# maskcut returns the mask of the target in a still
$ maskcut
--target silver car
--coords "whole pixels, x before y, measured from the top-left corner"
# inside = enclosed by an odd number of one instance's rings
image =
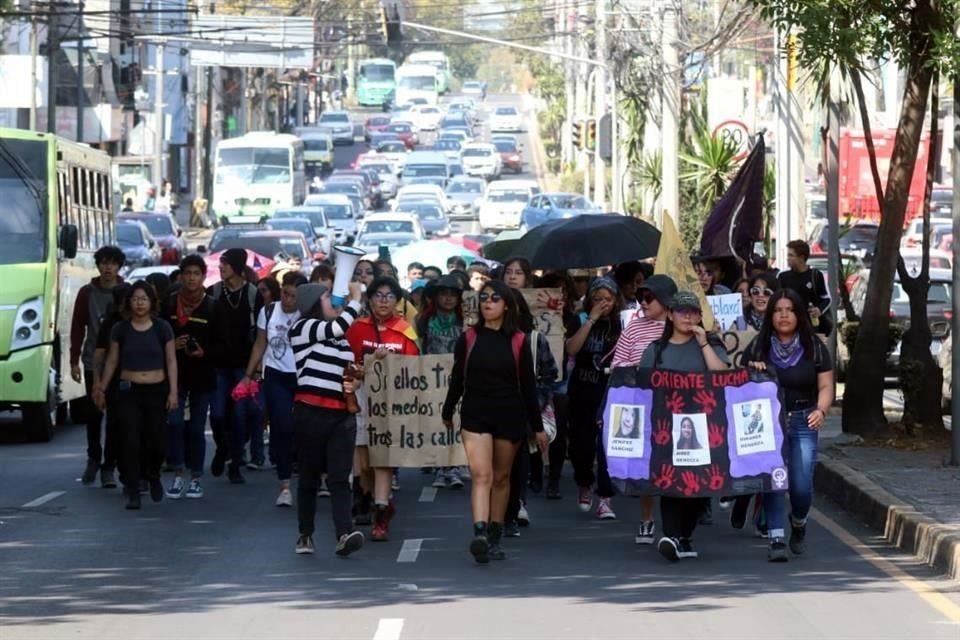
[[[344,111],[329,111],[321,114],[317,124],[317,128],[322,128],[329,131],[335,145],[340,144],[352,145],[354,142],[354,125],[348,112]]]
[[[445,192],[449,203],[449,214],[452,219],[462,219],[471,220],[477,217],[479,203],[486,193],[487,183],[484,179],[465,176],[458,176],[450,180]]]

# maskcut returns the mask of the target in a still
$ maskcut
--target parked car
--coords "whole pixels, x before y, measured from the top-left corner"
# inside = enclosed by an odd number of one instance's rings
[[[156,213],[144,212],[142,213],[123,213],[118,216],[118,222],[131,221],[138,221],[143,223],[147,228],[160,247],[160,264],[169,265],[178,265],[181,259],[186,254],[186,246],[182,238],[183,230],[171,215]]]
[[[442,206],[434,201],[406,202],[402,207],[397,210],[398,213],[407,213],[415,215],[419,218],[421,224],[427,237],[437,236],[442,237],[449,236],[451,232],[450,226],[450,222]]]
[[[848,228],[842,229],[838,242],[841,253],[860,255],[869,266],[875,251],[876,243],[879,232],[879,223],[867,220],[858,220]],[[809,241],[812,254],[827,254],[829,247],[829,227],[826,223],[818,225],[814,230]]]
[[[517,174],[522,173],[524,165],[520,149],[515,140],[501,139],[495,139],[491,141],[501,158],[502,169],[505,171],[509,170]]]
[[[468,176],[475,176],[490,180],[499,178],[502,167],[501,157],[495,146],[488,143],[471,143],[464,146],[461,153],[461,161]]]
[[[352,121],[348,112],[344,111],[326,111],[321,114],[317,122],[317,126],[321,128],[325,128],[329,130],[333,139],[334,144],[351,145],[354,143],[354,126]]]
[[[490,117],[490,128],[491,132],[499,131],[512,132],[521,132],[523,129],[523,119],[520,113],[516,107],[511,105],[502,105],[495,108]]]
[[[445,191],[450,206],[449,214],[452,219],[475,219],[478,212],[478,204],[486,192],[487,184],[483,179],[464,176],[458,176],[450,180]]]
[[[545,223],[560,219],[569,218],[579,215],[588,214],[604,214],[603,210],[597,207],[582,195],[574,193],[542,193],[531,198],[521,213],[521,219],[520,226],[521,230],[528,230]]]
[[[125,257],[124,271],[128,272],[139,267],[157,266],[161,264],[161,248],[144,223],[138,220],[132,220],[127,222],[117,222],[117,244],[124,253]]]

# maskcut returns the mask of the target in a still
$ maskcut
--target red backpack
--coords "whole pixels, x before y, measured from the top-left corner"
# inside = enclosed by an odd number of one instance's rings
[[[511,345],[517,370],[518,382],[520,379],[520,355],[526,335],[521,331],[517,331],[511,337]],[[472,351],[477,339],[477,333],[474,327],[470,327],[465,330],[466,352],[464,363],[464,373],[466,373],[468,362]]]

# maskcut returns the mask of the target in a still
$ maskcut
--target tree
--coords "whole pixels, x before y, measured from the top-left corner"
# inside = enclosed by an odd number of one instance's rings
[[[957,45],[952,30],[958,0],[749,0],[782,30],[795,27],[801,31],[798,49],[799,64],[807,68],[817,68],[826,60],[853,70],[862,70],[864,60],[882,60],[891,57],[906,70],[906,82],[885,191],[880,201],[881,215],[879,235],[844,399],[845,406],[857,409],[843,412],[844,431],[872,433],[886,425],[882,401],[885,352],[875,346],[889,343],[888,315],[910,185],[918,151],[934,70],[957,64]]]

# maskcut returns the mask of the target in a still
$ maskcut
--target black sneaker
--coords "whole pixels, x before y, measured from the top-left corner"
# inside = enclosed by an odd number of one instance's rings
[[[684,538],[679,540],[679,544],[678,557],[681,559],[693,559],[698,558],[698,553],[694,548],[690,539]]]
[[[145,480],[139,480],[138,485],[139,495],[149,495],[149,483]]]
[[[791,515],[790,521],[791,523],[791,535],[789,541],[790,551],[796,555],[801,555],[805,553],[806,549],[805,535],[806,533],[806,523],[800,525],[796,524]]]
[[[99,469],[99,463],[91,459],[88,459],[85,469],[81,478],[82,484],[88,486],[94,483]]]
[[[354,531],[340,537],[337,543],[335,553],[339,556],[346,557],[362,548],[364,540],[363,534],[359,531]]]
[[[672,562],[676,562],[680,559],[679,550],[679,542],[677,539],[668,537],[662,537],[658,544],[658,552],[667,559]]]
[[[153,478],[149,480],[149,488],[151,499],[155,502],[159,502],[163,499],[164,491],[160,478]]]
[[[787,546],[783,539],[784,538],[775,538],[770,541],[768,549],[768,561],[780,563],[788,561],[787,550]]]
[[[735,529],[741,530],[745,525],[748,513],[750,502],[750,498],[747,496],[737,496],[734,500],[733,508],[731,510],[730,520],[731,526]]]
[[[100,475],[101,487],[106,489],[115,488],[117,487],[114,470],[113,468],[104,466],[100,470]]]
[[[505,559],[505,553],[499,543],[495,544],[490,544],[488,554],[490,560],[497,560],[497,561]]]
[[[129,494],[127,503],[125,507],[128,510],[139,510],[141,507],[141,501],[140,496],[138,492],[134,492]]]
[[[218,448],[212,460],[210,469],[211,473],[214,477],[219,477],[223,475],[225,469],[226,457]]]
[[[520,537],[520,531],[518,522],[516,520],[512,520],[504,523],[503,534],[506,537]]]
[[[471,542],[469,549],[471,554],[476,562],[479,564],[486,564],[490,562],[489,552],[490,546],[486,535],[475,535]]]
[[[241,473],[239,467],[231,466],[228,472],[228,479],[231,484],[241,485],[246,483],[245,479]]]
[[[295,554],[314,554],[314,544],[311,536],[300,535],[295,546]]]
[[[562,499],[559,487],[559,482],[550,481],[547,487],[545,494],[545,498],[549,500],[558,500]]]
[[[700,514],[698,518],[698,523],[701,525],[713,525],[713,518],[712,505],[708,502],[704,507]]]

